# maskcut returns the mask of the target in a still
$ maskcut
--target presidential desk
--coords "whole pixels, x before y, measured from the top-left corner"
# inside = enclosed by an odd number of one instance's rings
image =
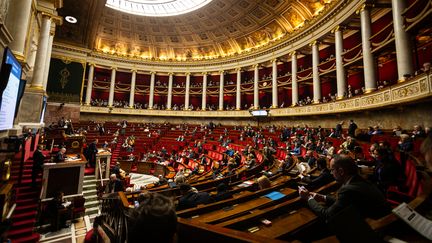
[[[64,193],[65,197],[71,197],[79,195],[82,195],[83,187],[83,183],[86,161],[84,156],[80,155],[78,159],[76,153],[71,155],[67,155],[67,159],[63,162],[57,163],[45,163],[43,167],[43,181],[42,187],[41,200],[49,199],[54,197],[55,193],[60,191]]]

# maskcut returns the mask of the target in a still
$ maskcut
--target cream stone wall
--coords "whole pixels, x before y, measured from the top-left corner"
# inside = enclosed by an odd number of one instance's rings
[[[326,128],[331,128],[341,121],[345,121],[345,129],[349,120],[353,119],[359,127],[364,129],[370,126],[378,125],[385,129],[390,129],[398,125],[405,129],[411,129],[415,125],[419,125],[432,127],[432,99],[415,104],[407,105],[401,105],[393,107],[370,110],[358,112],[354,112],[326,115],[303,116],[287,117],[271,117],[260,120],[260,125],[285,125],[290,126],[303,125],[307,125],[315,127],[319,125]],[[252,118],[202,118],[180,117],[165,117],[143,116],[134,116],[107,114],[85,113],[81,113],[80,119],[84,121],[90,120],[97,121],[115,121],[126,120],[132,122],[149,122],[160,123],[169,122],[173,124],[183,123],[198,124],[207,123],[211,121],[225,125],[244,125],[248,124],[257,125],[256,119]]]

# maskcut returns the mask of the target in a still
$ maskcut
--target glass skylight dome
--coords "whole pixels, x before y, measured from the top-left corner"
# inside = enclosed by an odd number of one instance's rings
[[[167,16],[171,16],[183,14],[193,11],[202,7],[212,1],[210,0],[107,0],[106,5],[108,7],[124,12],[137,15],[158,17]]]

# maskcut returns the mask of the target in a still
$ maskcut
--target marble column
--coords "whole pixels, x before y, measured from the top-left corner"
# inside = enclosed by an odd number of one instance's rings
[[[315,41],[311,43],[312,51],[312,67],[313,87],[313,103],[318,104],[316,103],[320,103],[321,97],[321,86],[319,74],[319,45],[317,41]]]
[[[185,108],[183,109],[188,110],[189,110],[190,96],[190,80],[191,76],[189,75],[192,75],[188,72],[187,74],[186,72],[186,80],[185,97]]]
[[[32,82],[31,87],[39,89],[43,89],[43,81],[45,70],[46,59],[48,48],[50,36],[51,23],[52,21],[50,16],[42,14],[42,24],[41,26],[36,57]]]
[[[259,109],[259,65],[257,64],[255,65],[254,66],[254,105],[254,109]]]
[[[241,110],[241,69],[239,68],[236,69],[237,75],[236,92],[236,110]]]
[[[8,29],[13,37],[13,41],[9,45],[9,46],[17,57],[19,59],[24,59],[25,52],[26,48],[26,39],[32,36],[28,36],[28,32],[31,19],[31,11],[33,0],[12,0],[8,2],[10,3],[9,7],[6,22]]]
[[[155,78],[156,72],[152,72],[154,71],[150,72],[151,76],[150,83],[149,102],[148,109],[153,109],[154,103],[154,96],[155,82]]]
[[[407,74],[413,75],[414,71],[413,62],[413,57],[410,39],[409,33],[406,32],[404,28],[404,21],[403,12],[406,8],[406,0],[392,0],[392,5],[393,23],[395,36],[395,40],[397,63],[398,75],[399,81],[404,81],[404,75]]]
[[[292,106],[296,106],[298,102],[298,90],[297,73],[297,68],[298,70],[297,63],[297,55],[296,51],[293,51],[291,54],[291,61],[292,85]]]
[[[374,57],[372,53],[372,49],[370,41],[371,33],[371,19],[369,6],[363,5],[361,9],[359,10],[360,14],[361,24],[362,46],[363,62],[364,67],[363,69],[364,73],[365,87],[365,93],[371,92],[375,90],[377,85],[376,74],[376,67]]]
[[[91,63],[89,63],[89,67],[88,80],[87,84],[86,93],[85,105],[90,105],[91,99],[92,89],[94,77],[94,68],[95,64]]]
[[[53,41],[54,37],[54,33],[55,29],[54,30],[50,31],[50,35],[49,38],[47,51],[45,63],[43,81],[43,89],[46,90],[48,79],[49,74],[50,62],[51,58]],[[53,27],[55,28],[55,26]]]
[[[272,108],[278,108],[278,88],[277,77],[278,73],[277,66],[277,59],[273,59],[272,62]]]
[[[169,73],[168,89],[167,100],[166,108],[167,110],[171,110],[172,106],[172,97],[173,81],[173,73]]]
[[[117,68],[115,67],[111,67],[111,74],[110,87],[109,94],[108,107],[112,107],[113,105],[114,98],[115,86],[116,72]]]
[[[225,72],[223,71],[219,71],[220,76],[219,85],[219,110],[223,110],[224,108],[224,76]]]
[[[347,93],[347,87],[345,71],[343,60],[343,34],[340,26],[339,26],[334,30],[335,38],[335,46],[336,68],[337,90],[337,99],[342,99]]]
[[[131,82],[131,87],[129,101],[129,107],[132,108],[134,107],[134,100],[135,92],[136,82],[136,78],[137,70],[133,69],[134,70],[130,70],[132,71]]]
[[[207,86],[207,73],[205,73],[207,72],[203,73],[203,77],[202,90],[202,105],[201,109],[203,110],[206,110],[206,102]]]

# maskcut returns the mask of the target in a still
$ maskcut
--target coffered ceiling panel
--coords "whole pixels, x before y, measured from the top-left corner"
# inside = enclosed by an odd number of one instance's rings
[[[97,51],[129,57],[151,58],[177,61],[219,58],[257,49],[275,43],[279,39],[289,34],[297,28],[301,28],[304,22],[330,10],[335,0],[214,0],[197,10],[182,15],[161,17],[149,17],[129,14],[101,5],[100,1],[82,0],[64,0],[65,4],[64,14],[73,15],[78,18],[79,24],[75,25],[67,23],[57,28],[56,41],[72,43]]]

